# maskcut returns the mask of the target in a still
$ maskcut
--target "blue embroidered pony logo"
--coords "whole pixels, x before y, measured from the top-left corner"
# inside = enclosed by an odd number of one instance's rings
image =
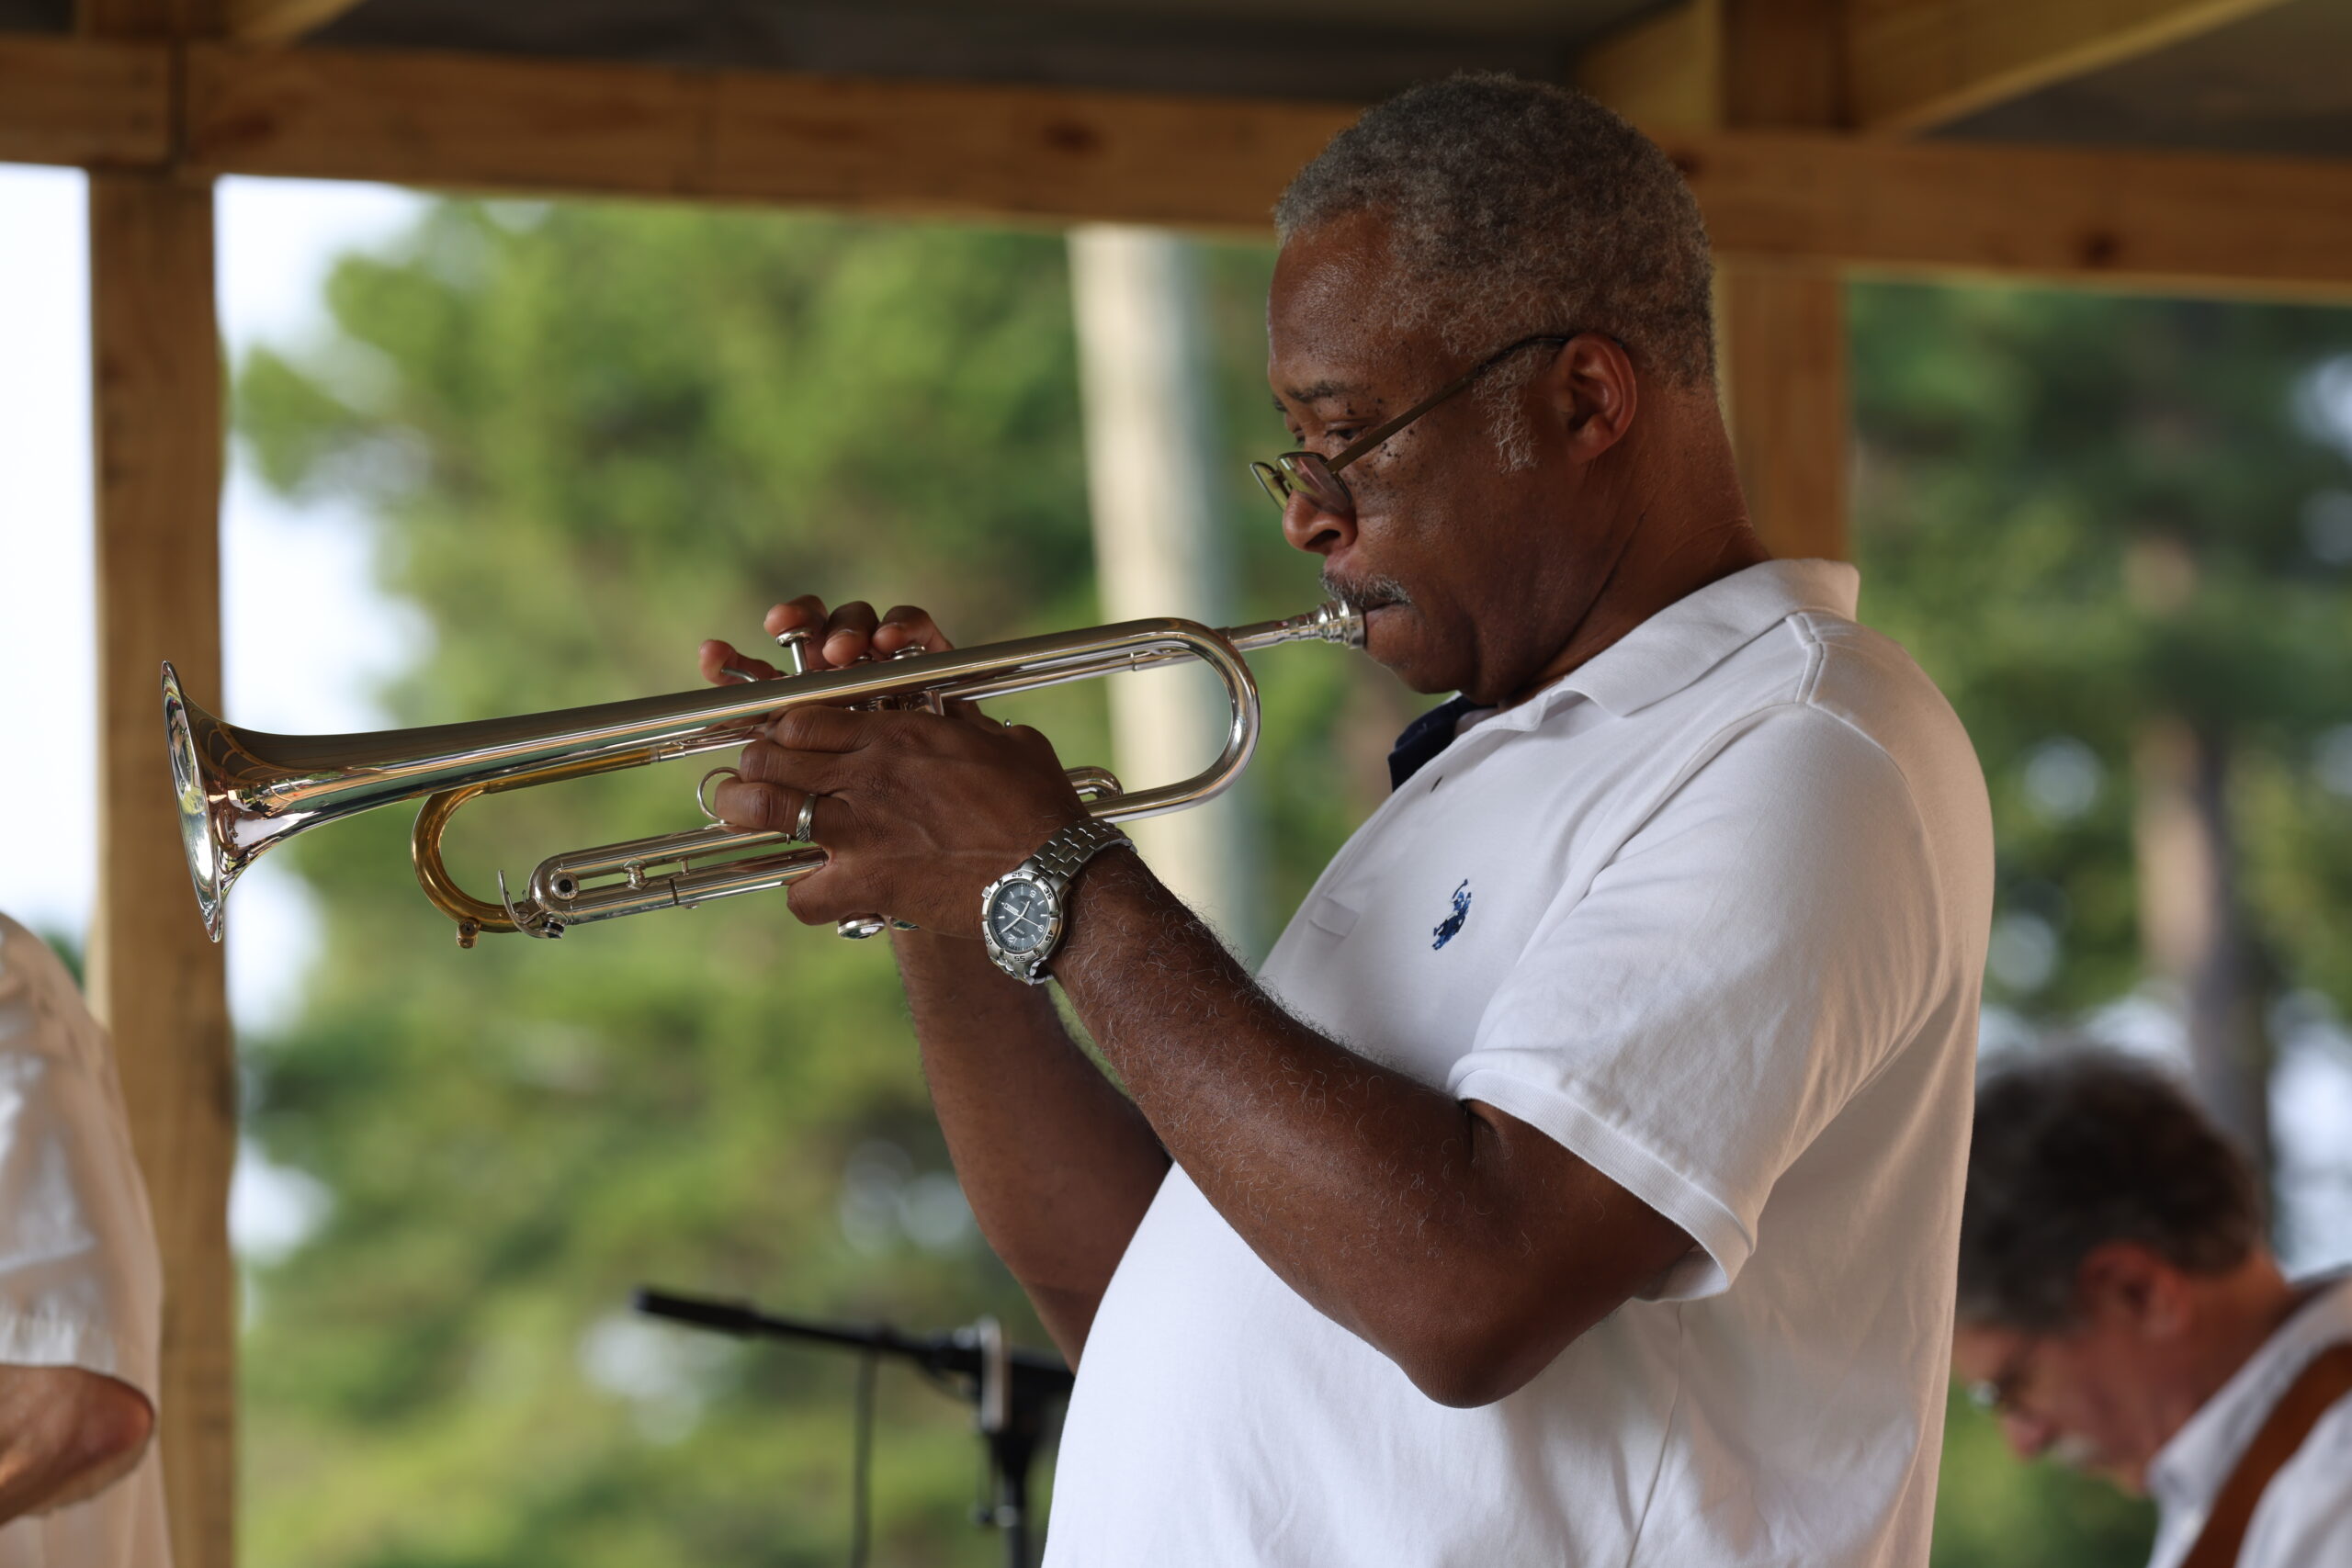
[[[1462,930],[1473,900],[1467,878],[1452,894],[1452,914],[1433,930],[1432,950],[1442,949]]]

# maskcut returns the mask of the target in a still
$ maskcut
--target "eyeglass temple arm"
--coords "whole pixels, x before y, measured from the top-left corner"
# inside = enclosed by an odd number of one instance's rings
[[[1577,333],[1565,334],[1538,334],[1519,340],[1486,358],[1416,405],[1359,438],[1329,461],[1326,468],[1334,474],[1377,447],[1389,437],[1469,386],[1487,371],[1524,348],[1539,343],[1566,344]]]

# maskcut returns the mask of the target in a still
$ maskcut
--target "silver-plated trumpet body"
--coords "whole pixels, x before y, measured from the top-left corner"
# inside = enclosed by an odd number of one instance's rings
[[[163,667],[164,708],[182,834],[202,919],[217,942],[230,887],[254,858],[297,833],[380,806],[425,797],[412,840],[417,874],[427,897],[457,921],[461,946],[484,931],[558,936],[565,926],[780,886],[823,865],[823,851],[780,833],[740,830],[720,825],[560,854],[540,863],[520,898],[504,889],[497,904],[465,894],[442,863],[439,840],[451,814],[475,796],[743,746],[772,716],[799,705],[938,706],[949,700],[976,700],[1197,659],[1217,675],[1229,699],[1231,717],[1220,753],[1198,773],[1174,783],[1127,792],[1100,769],[1073,770],[1072,778],[1096,817],[1121,821],[1185,808],[1220,795],[1249,762],[1259,733],[1258,690],[1242,653],[1310,639],[1363,647],[1363,615],[1337,601],[1302,615],[1218,631],[1185,619],[1156,619],[517,717],[352,735],[283,736],[237,728],[189,702],[169,663]]]

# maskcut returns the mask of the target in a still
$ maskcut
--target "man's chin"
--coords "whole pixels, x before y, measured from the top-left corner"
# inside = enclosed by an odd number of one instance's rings
[[[2144,1495],[2144,1467],[2112,1455],[2094,1440],[2079,1434],[2069,1434],[2054,1441],[2041,1456],[2052,1463],[2074,1472],[2098,1477],[2133,1496]]]

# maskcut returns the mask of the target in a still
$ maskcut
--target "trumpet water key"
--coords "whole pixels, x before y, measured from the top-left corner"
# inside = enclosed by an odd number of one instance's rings
[[[825,852],[788,833],[740,829],[720,824],[559,854],[539,863],[518,897],[501,877],[495,904],[459,888],[442,860],[441,838],[453,813],[473,798],[745,745],[772,716],[802,705],[941,709],[950,700],[977,700],[1197,660],[1219,678],[1231,711],[1221,751],[1195,775],[1143,790],[1128,790],[1103,769],[1072,769],[1069,777],[1095,818],[1122,821],[1182,809],[1219,795],[1249,763],[1261,727],[1256,682],[1242,654],[1298,640],[1363,646],[1363,615],[1337,600],[1295,617],[1219,630],[1182,619],[1148,619],[963,649],[916,653],[837,669],[522,716],[363,734],[288,737],[237,728],[188,701],[169,662],[162,670],[164,719],[183,838],[201,917],[217,942],[231,886],[257,855],[298,833],[362,811],[423,797],[411,848],[424,895],[456,922],[461,947],[484,931],[557,937],[568,926],[782,886],[821,867]]]

